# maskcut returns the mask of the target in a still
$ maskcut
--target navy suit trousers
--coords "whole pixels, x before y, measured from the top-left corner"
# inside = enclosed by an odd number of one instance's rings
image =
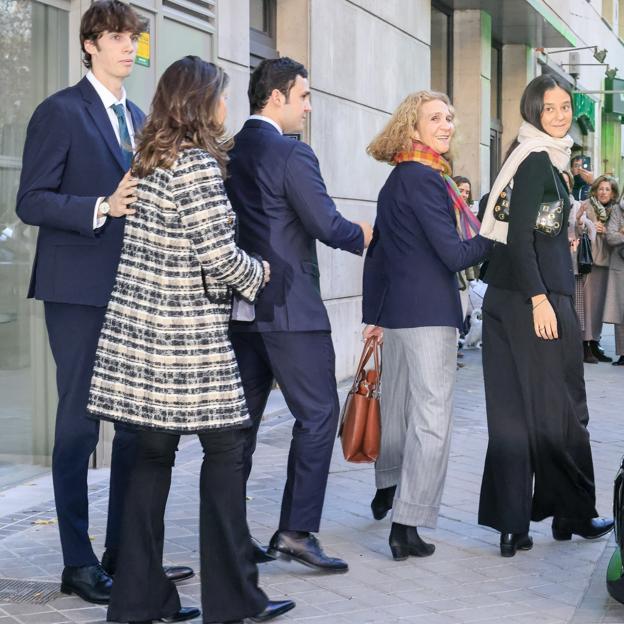
[[[87,474],[90,457],[97,445],[99,434],[99,421],[90,418],[86,408],[98,339],[106,311],[105,307],[45,302],[45,316],[51,349],[57,368],[58,403],[52,464],[52,471],[58,523],[65,566],[81,566],[97,564],[98,560],[94,553],[88,533],[89,520]],[[119,543],[122,507],[131,467],[134,461],[136,434],[128,427],[116,425],[112,454],[106,547],[116,551]]]
[[[339,405],[335,376],[335,355],[330,332],[243,332],[231,334],[253,427],[249,429],[245,455],[246,477],[250,474],[257,433],[274,378],[277,380],[288,407],[295,419],[288,460],[287,479],[283,496],[279,529],[315,532],[319,529],[331,457],[338,423]]]

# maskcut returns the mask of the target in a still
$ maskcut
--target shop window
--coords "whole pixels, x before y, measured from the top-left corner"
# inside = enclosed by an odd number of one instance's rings
[[[263,59],[272,58],[278,58],[278,53],[276,47],[276,0],[250,0],[249,6],[250,22],[250,69],[253,70]]]
[[[452,99],[452,13],[447,11],[444,7],[433,2],[431,10],[431,86],[432,90],[447,93]]]
[[[0,4],[0,112],[0,428],[0,488],[29,478],[50,460],[56,402],[52,360],[47,345],[41,303],[26,298],[38,229],[21,223],[15,212],[15,199],[18,186],[27,124],[36,106],[48,95],[68,85],[68,57],[69,1],[64,9],[26,0],[3,0]]]

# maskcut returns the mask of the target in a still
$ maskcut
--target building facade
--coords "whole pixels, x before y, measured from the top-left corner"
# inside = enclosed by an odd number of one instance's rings
[[[578,90],[574,134],[578,150],[591,155],[596,172],[621,170],[621,128],[617,93],[608,105],[604,98],[605,70],[624,66],[623,0],[243,0],[137,0],[131,3],[149,20],[149,32],[142,37],[137,63],[126,85],[129,96],[147,112],[158,77],[171,62],[190,53],[221,64],[231,77],[229,129],[237,132],[249,113],[246,92],[250,70],[262,59],[285,54],[305,63],[310,73],[313,109],[301,139],[309,142],[318,155],[329,192],[345,217],[374,221],[377,194],[390,170],[366,156],[365,147],[407,93],[428,87],[446,92],[453,98],[459,122],[454,171],[472,179],[475,198],[487,191],[505,150],[515,136],[519,123],[519,97],[527,81],[541,72],[556,72]],[[0,487],[25,479],[50,461],[56,403],[54,363],[49,352],[41,304],[25,298],[37,231],[20,223],[15,214],[15,200],[27,123],[36,105],[47,95],[79,80],[83,73],[78,38],[80,16],[89,5],[88,0],[0,0],[0,275]],[[322,293],[330,315],[337,355],[337,377],[342,380],[352,374],[360,346],[361,258],[319,245]],[[590,49],[561,53],[556,50],[589,46],[607,48],[607,66],[597,65]],[[97,462],[105,462],[110,431],[106,429]]]

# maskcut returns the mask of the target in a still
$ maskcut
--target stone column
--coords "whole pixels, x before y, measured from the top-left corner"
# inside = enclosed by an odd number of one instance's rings
[[[491,17],[488,13],[478,10],[455,11],[453,22],[453,80],[454,104],[458,120],[453,167],[455,175],[464,175],[471,180],[474,197],[479,197],[489,189],[490,134],[491,60]]]
[[[522,120],[520,112],[520,100],[525,87],[536,75],[534,56],[532,49],[522,44],[503,45],[502,62],[502,121],[503,125],[502,144],[502,152],[504,156],[509,147],[516,137]]]

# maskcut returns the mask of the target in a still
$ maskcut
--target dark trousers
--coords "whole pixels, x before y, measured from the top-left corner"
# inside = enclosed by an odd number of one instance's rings
[[[520,533],[528,530],[530,520],[538,521],[550,516],[584,519],[596,517],[593,466],[589,437],[580,330],[572,297],[550,293],[548,297],[557,315],[559,340],[542,340],[535,335],[531,302],[517,292],[499,289],[489,286],[484,302],[483,333],[483,358],[489,439],[480,498],[479,523],[504,532]]]
[[[258,587],[258,571],[253,559],[252,548],[246,517],[243,453],[246,437],[245,429],[210,430],[199,435],[204,454],[200,478],[200,554],[203,622],[221,622],[241,619],[258,614],[265,608],[268,598]],[[122,541],[107,619],[120,622],[154,620],[173,615],[181,606],[176,586],[165,576],[162,566],[164,538],[164,515],[171,482],[171,473],[180,436],[156,431],[139,431],[136,463],[131,473],[122,523]]]
[[[287,478],[282,503],[279,529],[315,532],[319,530],[332,452],[338,423],[339,407],[335,377],[335,356],[330,332],[245,332],[231,334],[232,343],[235,350],[247,403],[253,423],[245,451],[246,473],[248,479],[251,468],[257,433],[274,378],[277,380],[288,407],[295,419],[288,459]]]
[[[106,309],[90,306],[45,302],[45,316],[50,345],[56,365],[58,397],[52,465],[52,472],[60,537],[65,565],[80,566],[97,564],[98,560],[94,553],[88,533],[89,520],[87,478],[89,459],[97,444],[99,435],[99,422],[89,417],[86,409],[97,344]],[[120,535],[120,522],[130,466],[134,460],[135,434],[131,429],[122,425],[116,425],[112,448],[112,453],[106,547],[114,550],[118,548]]]

